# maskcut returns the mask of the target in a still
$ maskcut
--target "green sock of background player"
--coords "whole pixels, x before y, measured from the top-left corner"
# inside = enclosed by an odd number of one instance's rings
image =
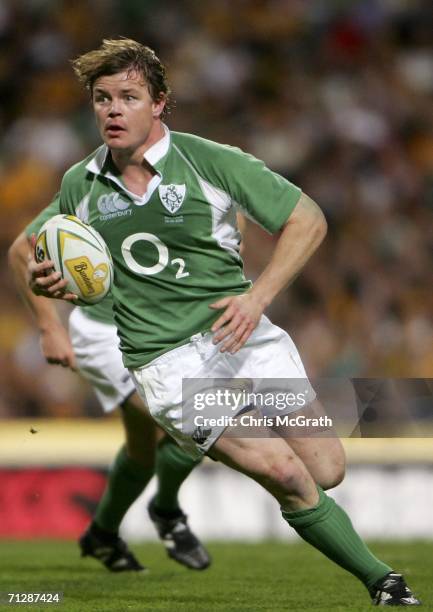
[[[374,556],[356,532],[348,516],[343,509],[336,504],[334,500],[326,495],[319,486],[319,503],[314,508],[292,512],[282,511],[282,515],[304,540],[309,543],[337,564],[351,573],[361,580],[367,588],[371,588],[377,581],[393,570]]]
[[[154,474],[154,468],[150,467],[146,469],[139,463],[128,456],[125,445],[120,448],[110,469],[107,482],[106,488],[98,504],[97,508],[93,521],[98,527],[106,531],[117,534],[121,521],[129,508],[142,492]]]
[[[167,518],[175,517],[181,513],[178,500],[178,493],[181,485],[191,472],[202,460],[202,458],[196,459],[191,457],[183,451],[181,447],[171,441],[165,437],[159,444],[157,449],[156,456],[155,472],[157,476],[158,487],[156,495],[153,500],[153,505],[159,514]]]
[[[117,533],[121,522],[128,509],[139,496],[151,479],[155,472],[154,468],[145,468],[127,455],[126,447],[122,446],[115,459],[110,471],[106,488],[97,508],[93,521],[97,526],[112,533]],[[157,509],[163,514],[171,515],[174,511],[180,512],[177,502],[177,493],[182,483],[198,462],[190,457],[174,442],[169,441],[159,445],[156,452],[156,464],[158,471],[158,496],[160,491],[162,496],[158,498]]]

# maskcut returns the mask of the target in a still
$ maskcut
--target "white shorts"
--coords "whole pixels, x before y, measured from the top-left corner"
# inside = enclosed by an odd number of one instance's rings
[[[72,312],[69,319],[69,333],[80,373],[90,384],[103,408],[104,412],[111,412],[117,407],[135,391],[135,387],[128,370],[124,367],[121,353],[119,349],[119,340],[116,326],[96,321],[85,315],[81,309],[75,308]]]
[[[212,387],[212,381],[205,383],[202,379],[227,380],[228,389],[237,388],[237,379],[247,383],[252,391],[256,393],[274,390],[276,386],[287,391],[292,383],[305,391],[307,405],[315,398],[315,393],[308,381],[304,367],[296,347],[289,335],[283,330],[270,322],[267,317],[262,316],[259,324],[240,351],[233,355],[220,352],[220,345],[213,345],[213,333],[199,334],[193,336],[187,344],[169,351],[141,368],[131,370],[139,394],[145,402],[156,421],[191,455],[198,456],[207,452],[230,423],[220,423],[207,430],[203,440],[196,426],[197,409],[192,400],[193,395],[188,392],[186,397],[182,382],[186,379],[197,379],[198,389],[204,390],[203,383],[208,389]],[[218,416],[233,416],[233,407],[218,407]],[[274,417],[282,414],[269,407],[267,416]],[[292,408],[285,408],[283,414],[296,411],[301,407],[296,405]],[[243,404],[235,414],[242,413],[248,404]],[[279,384],[275,379],[282,379]]]

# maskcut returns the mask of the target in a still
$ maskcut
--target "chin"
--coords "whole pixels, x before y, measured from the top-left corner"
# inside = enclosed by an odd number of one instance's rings
[[[125,150],[130,148],[130,144],[119,141],[119,139],[114,139],[108,138],[110,139],[105,139],[105,143],[109,149],[114,150]]]

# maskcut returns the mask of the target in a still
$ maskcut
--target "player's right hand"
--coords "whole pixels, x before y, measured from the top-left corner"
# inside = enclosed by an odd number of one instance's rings
[[[32,291],[35,295],[72,301],[76,300],[78,296],[72,293],[66,291],[67,284],[67,280],[63,279],[60,273],[54,270],[54,263],[50,260],[46,260],[40,263],[36,262],[34,254],[35,250],[36,237],[33,233],[31,237],[31,252],[29,256],[28,266],[29,286]]]

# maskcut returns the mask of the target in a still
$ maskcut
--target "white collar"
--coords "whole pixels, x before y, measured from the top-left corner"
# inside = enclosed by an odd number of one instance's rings
[[[153,145],[144,153],[143,157],[151,166],[155,166],[168,152],[170,145],[170,130],[163,122],[164,136]],[[102,174],[102,170],[106,161],[109,150],[105,144],[98,148],[94,156],[86,166],[86,169],[94,174]],[[106,176],[112,176],[110,172],[106,172]]]
[[[162,124],[164,131],[164,136],[153,145],[145,152],[143,156],[150,165],[155,166],[168,152],[170,144],[170,131],[168,127],[163,123]]]

